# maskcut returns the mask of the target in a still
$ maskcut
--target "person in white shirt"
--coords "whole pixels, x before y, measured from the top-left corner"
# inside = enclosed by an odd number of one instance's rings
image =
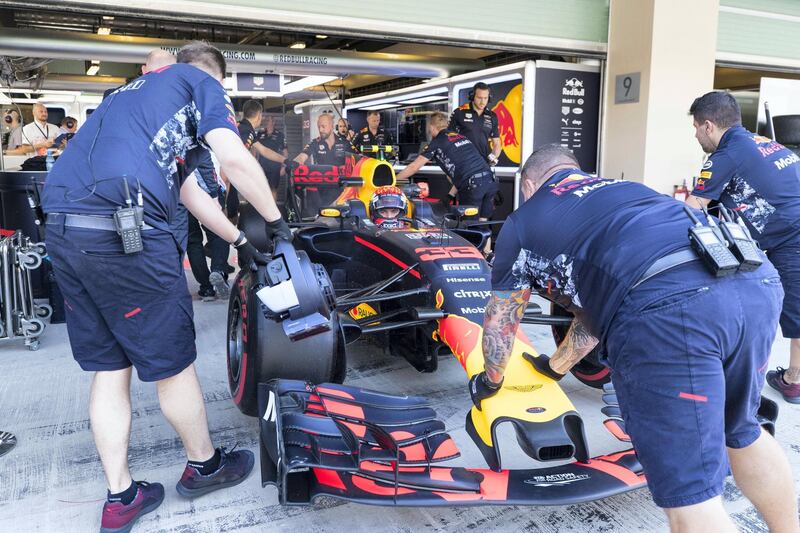
[[[22,144],[20,148],[24,149],[28,152],[35,152],[52,147],[53,143],[59,132],[59,127],[53,124],[47,123],[48,112],[46,107],[40,103],[33,104],[33,111],[34,121],[22,127]]]

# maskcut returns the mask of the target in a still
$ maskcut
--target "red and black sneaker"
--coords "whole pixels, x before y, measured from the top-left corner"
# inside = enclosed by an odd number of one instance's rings
[[[239,450],[227,452],[224,447],[220,447],[220,465],[218,469],[210,474],[206,475],[201,474],[199,470],[188,463],[180,480],[175,487],[177,491],[182,497],[193,498],[224,488],[235,486],[246,479],[254,467],[254,454],[248,450]]]
[[[106,502],[103,508],[100,533],[127,533],[132,529],[136,521],[143,515],[153,511],[161,504],[164,498],[164,487],[159,483],[150,483],[143,481],[136,481],[137,491],[135,498],[130,504],[126,505],[121,502]]]
[[[781,393],[785,401],[795,404],[800,404],[800,384],[793,384],[787,383],[784,379],[785,369],[781,367],[777,367],[777,369],[767,373],[766,378],[767,383],[774,389]]]

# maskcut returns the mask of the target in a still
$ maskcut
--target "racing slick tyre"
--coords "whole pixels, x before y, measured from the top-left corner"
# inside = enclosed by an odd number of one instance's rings
[[[782,144],[795,146],[800,145],[800,115],[782,115],[773,117],[774,135],[776,141]]]
[[[591,387],[600,389],[605,384],[611,381],[610,370],[599,362],[599,348],[596,347],[582,360],[571,369],[571,373],[580,381],[584,384]],[[569,326],[552,326],[552,333],[556,345],[560,345],[566,336]],[[551,304],[551,315],[572,317],[573,315],[563,308],[555,304]]]
[[[229,386],[232,399],[243,414],[258,417],[257,394],[258,384],[276,378],[307,380],[314,383],[335,382],[342,383],[346,372],[346,360],[344,340],[336,311],[330,314],[330,329],[296,340],[291,340],[284,331],[283,323],[267,317],[256,294],[257,276],[252,272],[240,272],[235,280],[229,301],[227,339],[227,365]]]

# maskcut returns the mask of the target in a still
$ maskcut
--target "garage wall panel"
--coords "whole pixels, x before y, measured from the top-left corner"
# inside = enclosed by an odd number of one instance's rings
[[[800,0],[762,0],[756,3],[745,0],[721,0],[720,5],[717,45],[717,58],[721,63],[760,66],[772,66],[781,68],[800,69]]]
[[[118,13],[163,15],[192,20],[240,21],[246,23],[276,27],[294,27],[298,30],[395,38],[453,44],[489,45],[507,48],[555,50],[567,53],[601,56],[605,54],[608,28],[609,0],[504,0],[493,2],[482,0],[461,0],[457,2],[438,2],[427,0],[405,0],[401,2],[381,2],[367,3],[357,0],[306,0],[291,2],[284,0],[174,0],[167,2],[152,0],[65,0],[71,6]]]

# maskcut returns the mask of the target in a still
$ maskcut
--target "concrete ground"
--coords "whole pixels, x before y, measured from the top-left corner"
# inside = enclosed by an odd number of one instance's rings
[[[197,532],[240,531],[371,531],[394,532],[486,530],[491,531],[666,531],[664,515],[652,504],[646,489],[587,504],[547,508],[497,507],[396,509],[365,506],[330,500],[315,507],[280,507],[275,488],[261,488],[257,469],[242,485],[192,501],[184,500],[173,490],[186,462],[180,442],[160,412],[154,385],[134,381],[132,388],[133,418],[130,464],[135,478],[164,483],[167,495],[160,509],[142,518],[134,531]],[[48,326],[39,351],[30,352],[19,342],[0,343],[0,430],[15,432],[19,445],[0,460],[0,532],[84,532],[98,529],[106,485],[90,432],[87,403],[91,375],[81,371],[70,355],[65,325]],[[438,412],[462,450],[461,464],[483,466],[479,452],[464,431],[465,413],[469,405],[463,371],[454,359],[441,360],[438,373],[421,375],[404,362],[381,354],[366,344],[351,351],[346,383],[388,392],[421,395],[433,399]],[[197,366],[204,391],[213,438],[216,444],[257,449],[257,421],[241,415],[230,399],[225,366],[226,302],[195,303],[198,356]],[[584,418],[592,455],[625,448],[602,428],[600,392],[585,387],[569,375],[562,384]],[[778,438],[788,454],[796,481],[800,476],[800,407],[784,403],[769,387],[764,394],[780,402]],[[756,512],[729,479],[724,495],[725,505],[743,531],[767,531]],[[512,434],[506,432],[502,451],[506,467],[524,467],[531,463],[518,449]],[[526,326],[526,331],[540,351],[550,354],[554,347],[547,328]],[[779,337],[773,347],[771,365],[788,363],[788,343]]]

